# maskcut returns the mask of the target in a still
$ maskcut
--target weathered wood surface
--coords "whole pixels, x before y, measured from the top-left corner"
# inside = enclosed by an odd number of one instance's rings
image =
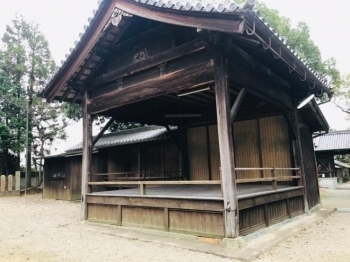
[[[293,151],[294,151],[295,161],[298,166],[300,166],[300,173],[302,177],[300,181],[300,185],[301,183],[304,187],[304,211],[307,212],[309,211],[308,194],[306,184],[305,163],[303,158],[303,154],[300,133],[298,112],[296,108],[292,111],[292,123],[291,123],[296,133],[296,139],[293,144],[294,144]]]
[[[246,88],[242,88],[239,93],[231,109],[230,114],[231,124],[233,123],[236,116],[241,105],[246,94]]]
[[[100,131],[96,137],[95,136],[92,142],[92,149],[98,141],[112,124],[113,123],[115,119],[112,117],[104,126]]]
[[[105,84],[135,73],[145,70],[177,58],[193,53],[197,52],[206,48],[207,42],[205,38],[201,38],[177,47],[173,49],[145,59],[141,61],[105,74],[92,79],[87,82],[87,86],[91,88]]]
[[[229,52],[228,74],[230,81],[247,88],[248,93],[258,97],[265,101],[275,105],[282,106],[283,108],[292,109],[293,107],[291,99],[288,93],[289,85],[277,75],[267,68],[258,62],[252,57],[238,48],[234,47]]]
[[[181,199],[149,198],[117,196],[103,196],[87,195],[88,209],[88,220],[103,223],[146,228],[208,237],[221,238],[225,237],[224,209],[223,200],[210,200],[206,199],[200,200]],[[239,200],[239,208],[241,213],[240,220],[240,233],[244,235],[251,233],[259,229],[295,216],[296,215],[302,214],[302,196],[303,192],[302,188],[298,188],[285,191],[249,197]]]
[[[221,184],[221,181],[134,181],[136,182],[128,181],[113,181],[109,182],[90,182],[87,184],[92,185],[212,185]]]
[[[236,189],[234,156],[233,143],[232,128],[230,112],[230,103],[229,88],[227,74],[227,60],[219,54],[215,59],[214,65],[215,87],[218,133],[221,170],[222,192],[223,192],[225,213],[225,236],[229,238],[233,238],[237,237],[239,232],[238,221],[238,202]]]
[[[228,17],[224,15],[216,14],[213,17],[213,13],[208,12],[208,14],[203,13],[196,15],[194,11],[190,16],[184,12],[164,8],[160,10],[153,7],[149,5],[141,5],[136,2],[132,1],[125,0],[121,0],[116,2],[116,7],[120,9],[135,15],[157,21],[170,24],[179,25],[181,26],[198,28],[216,31],[230,33],[243,33],[244,29],[244,20],[238,17],[230,16]]]
[[[114,108],[158,96],[179,90],[190,88],[208,81],[212,78],[212,70],[213,62],[209,61],[201,64],[192,66],[175,72],[157,77],[137,84],[113,91],[92,99],[88,103],[88,114],[94,114]]]
[[[223,212],[223,207],[222,200],[212,200],[204,199],[200,200],[186,199],[187,200],[181,199],[153,198],[130,197],[122,196],[100,196],[92,195],[87,197],[88,204],[113,205],[121,205],[143,207],[166,208],[170,209],[193,210],[197,210],[219,212]]]
[[[310,209],[314,207],[320,203],[320,198],[318,178],[316,160],[314,151],[314,147],[312,138],[312,134],[306,127],[301,127],[299,130],[300,134],[301,148],[302,155],[302,159],[304,163],[305,177],[305,190],[306,188],[308,206]]]
[[[81,220],[87,220],[87,209],[86,194],[89,193],[89,186],[88,184],[90,175],[92,172],[92,160],[91,162],[92,154],[92,123],[93,121],[91,115],[87,111],[87,107],[88,95],[86,91],[84,98],[83,119],[83,150],[82,167],[81,190]]]

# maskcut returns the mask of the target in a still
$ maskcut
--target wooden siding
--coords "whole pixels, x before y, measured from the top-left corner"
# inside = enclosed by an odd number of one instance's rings
[[[61,158],[49,159],[45,159],[44,172],[44,181],[43,194],[43,198],[63,200],[70,200],[70,193],[71,183],[69,173],[70,175],[70,164],[68,163],[66,158],[62,157]],[[55,180],[50,177],[54,174],[58,172],[64,172],[66,177],[61,179]]]
[[[132,226],[136,227],[139,225],[143,225],[144,227],[151,228],[155,228],[155,229],[164,227],[163,226],[163,218],[164,210],[162,209],[149,208],[133,207],[124,207],[123,205],[122,210],[122,225],[127,226]]]
[[[190,180],[209,180],[209,172],[208,157],[207,136],[207,132],[206,127],[200,127],[188,129],[188,135],[187,133],[188,143],[189,170]]]
[[[302,157],[304,166],[306,183],[307,199],[310,209],[317,205],[320,201],[320,200],[317,169],[316,164],[312,136],[307,128],[302,127],[300,130],[300,136],[302,148]]]
[[[253,168],[266,167],[272,167],[289,168],[293,167],[292,160],[289,134],[287,125],[283,116],[265,118],[236,122],[233,125],[234,148],[235,154],[235,166],[240,168],[245,167]],[[216,125],[206,127],[199,127],[188,129],[188,146],[189,164],[190,180],[220,180],[220,159],[218,143],[218,134]],[[241,179],[267,177],[271,177],[271,171],[236,171],[237,179]],[[276,176],[291,176],[293,172],[280,170],[276,172]]]
[[[292,167],[292,161],[288,129],[287,125],[283,116],[273,117],[263,118],[259,119],[261,148],[262,154],[262,167],[280,167],[285,168]],[[293,172],[289,171],[279,171],[275,174],[278,176],[291,176]],[[264,171],[264,177],[271,177],[271,171]]]
[[[164,144],[164,163],[165,175],[172,176],[179,176],[182,174],[177,171],[180,171],[180,165],[179,152],[178,147],[174,144]]]
[[[210,163],[211,171],[211,179],[214,180],[221,180],[220,171],[220,157],[218,139],[217,125],[213,125],[209,127],[209,147],[210,157],[211,165]]]
[[[48,159],[45,160],[44,171],[44,177],[43,198],[62,200],[79,200],[81,197],[81,183],[82,161],[82,156],[73,156],[71,157],[67,157]],[[93,164],[93,172],[100,173],[105,173],[107,170],[107,163],[106,158],[104,154],[93,154],[92,158]],[[66,175],[65,179],[53,180],[49,177],[54,173],[59,171],[64,171]],[[94,177],[92,181],[101,181],[102,177]],[[93,186],[93,190],[98,190],[102,187]]]
[[[224,221],[222,213],[191,212],[187,211],[174,210],[169,212],[169,231],[178,232],[182,232],[186,231],[191,234],[198,235],[202,234],[207,236],[209,235],[220,236],[224,235]]]
[[[243,121],[234,123],[233,128],[234,137],[234,141],[235,159],[236,167],[262,167],[261,158],[260,154],[262,153],[260,149],[259,143],[258,120],[250,120],[248,121]],[[237,171],[236,173],[238,179],[253,178],[261,178],[261,171]]]
[[[125,172],[134,172],[138,171],[137,149],[138,148],[132,147],[127,148],[121,147],[114,147],[107,150],[108,157],[108,173]]]
[[[174,232],[206,237],[219,238],[224,238],[224,232],[223,201],[206,200],[193,200],[143,197],[99,196],[87,196],[88,210],[88,220],[104,223]],[[297,189],[286,192],[278,192],[271,194],[247,198],[239,200],[239,219],[240,235],[246,235],[265,227],[303,213],[303,189]]]
[[[91,220],[97,220],[109,222],[112,224],[117,224],[118,218],[118,208],[117,206],[107,205],[99,205],[89,204],[87,210],[88,214],[88,218]]]

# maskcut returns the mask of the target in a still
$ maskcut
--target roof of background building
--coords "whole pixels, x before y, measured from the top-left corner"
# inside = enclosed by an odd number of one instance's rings
[[[350,165],[347,164],[336,160],[334,161],[336,166],[348,168],[350,169]]]
[[[128,144],[133,144],[143,142],[147,142],[151,141],[164,139],[168,138],[168,132],[165,127],[157,126],[148,126],[126,130],[120,131],[115,132],[103,135],[98,141],[94,147],[94,149],[97,149],[110,147]],[[80,152],[82,151],[82,141],[76,145],[67,150],[66,149],[66,154],[70,154]],[[178,127],[169,127],[174,130]]]
[[[346,130],[342,131],[333,131],[328,133],[322,134],[318,136],[313,139],[315,151],[317,152],[326,151],[341,151],[350,150],[350,130]]]

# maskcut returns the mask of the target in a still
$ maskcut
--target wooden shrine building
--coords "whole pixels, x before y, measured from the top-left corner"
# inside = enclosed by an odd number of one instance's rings
[[[82,170],[81,219],[125,226],[141,227],[218,238],[235,238],[302,213],[316,206],[320,201],[313,144],[311,133],[318,131],[328,131],[328,124],[312,96],[320,97],[330,95],[330,88],[285,43],[254,9],[254,1],[250,0],[239,6],[234,2],[214,1],[104,0],[99,5],[81,37],[42,93],[48,101],[58,100],[81,105],[83,109],[83,121],[84,133]],[[149,174],[157,180],[143,179],[141,172],[136,179],[124,180],[119,172],[95,173],[92,167],[92,152],[96,142],[108,125],[92,140],[92,121],[98,115],[109,117],[114,120],[135,122],[166,127],[179,151],[179,156],[172,159],[177,162],[183,178],[170,181],[160,178],[158,174]],[[115,190],[107,190],[112,185]],[[97,181],[95,177],[104,178]]]

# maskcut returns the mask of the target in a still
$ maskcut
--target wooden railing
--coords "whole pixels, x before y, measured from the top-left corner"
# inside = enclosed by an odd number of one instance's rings
[[[139,172],[138,171],[134,172],[124,172],[108,173],[104,173],[92,174],[92,176],[104,176],[109,178],[107,179],[122,180],[158,180],[165,179],[163,180],[172,179],[181,179],[182,177],[182,171],[169,171],[159,172],[147,171],[143,171]],[[168,174],[178,174],[177,176],[173,176]],[[155,174],[158,176],[151,176],[151,174]],[[163,174],[162,176],[159,174]]]
[[[299,172],[301,168],[277,168],[273,167],[271,168],[235,168],[236,171],[271,171],[271,176],[269,177],[258,178],[242,179],[238,179],[237,178],[236,183],[247,183],[260,182],[264,182],[271,181],[273,190],[277,190],[277,181],[279,180],[294,179],[298,180],[298,184],[300,184],[301,175],[295,176],[276,176],[276,171],[295,171]]]
[[[145,181],[145,179],[152,179],[156,177],[151,177],[147,178],[145,176],[143,180],[135,181],[115,181],[93,182],[88,182],[88,186],[138,186],[140,190],[140,195],[146,195],[146,186],[173,185],[221,185],[221,180],[203,181]],[[302,176],[276,176],[276,171],[283,171],[281,170],[290,171],[299,171],[301,168],[235,168],[235,170],[240,171],[254,171],[271,170],[271,177],[256,178],[244,179],[237,179],[236,182],[238,184],[246,183],[267,182],[272,181],[272,190],[277,190],[277,182],[281,180],[291,179],[296,180],[300,180]],[[93,174],[93,176],[109,175],[122,174],[137,174],[142,172],[125,172],[123,173],[115,173],[97,174]],[[159,179],[164,179],[164,177],[157,177]]]

